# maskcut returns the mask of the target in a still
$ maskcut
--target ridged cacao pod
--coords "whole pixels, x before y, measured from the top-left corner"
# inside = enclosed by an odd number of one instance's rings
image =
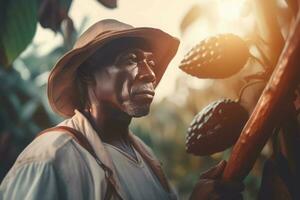
[[[232,146],[237,140],[240,134],[242,129],[246,122],[249,116],[247,110],[243,107],[237,102],[229,99],[221,99],[223,100],[218,100],[211,103],[207,106],[195,116],[188,129],[186,139],[186,148],[187,152],[193,154],[202,156],[211,154],[222,151]]]
[[[249,50],[245,41],[239,37],[233,34],[221,34],[216,36],[207,38],[194,47],[186,54],[179,67],[183,71],[193,76],[200,78],[226,78],[233,75],[242,69],[246,63],[250,55]]]

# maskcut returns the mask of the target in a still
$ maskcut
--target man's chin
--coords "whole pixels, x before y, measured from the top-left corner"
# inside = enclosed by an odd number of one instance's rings
[[[150,108],[149,106],[144,106],[142,107],[138,106],[140,107],[136,107],[129,109],[127,113],[132,117],[138,118],[141,117],[145,116],[149,114]]]

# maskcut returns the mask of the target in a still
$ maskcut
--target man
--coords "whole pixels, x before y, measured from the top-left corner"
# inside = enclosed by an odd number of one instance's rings
[[[86,200],[93,199],[176,199],[177,197],[163,173],[159,163],[150,150],[142,141],[131,133],[128,128],[132,117],[139,117],[147,115],[154,95],[154,90],[161,79],[167,66],[177,51],[179,40],[160,30],[152,28],[135,28],[129,25],[113,20],[102,20],[90,27],[78,40],[74,48],[61,58],[50,73],[48,84],[48,96],[50,104],[53,110],[62,116],[68,118],[56,127],[43,132],[21,153],[16,162],[3,181],[0,188],[0,199],[82,199]],[[218,180],[225,166],[225,162],[221,162],[217,167],[202,175],[193,192],[191,199],[241,198],[240,193],[243,188],[240,183]]]

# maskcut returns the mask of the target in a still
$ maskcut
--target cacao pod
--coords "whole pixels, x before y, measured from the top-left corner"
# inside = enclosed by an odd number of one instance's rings
[[[226,78],[233,75],[242,69],[246,63],[250,55],[249,50],[245,41],[238,36],[231,34],[221,34],[216,36],[207,38],[194,47],[186,54],[179,67],[183,71],[193,76],[200,78]]]
[[[195,116],[188,129],[186,139],[186,148],[187,152],[193,154],[202,156],[211,154],[222,151],[232,146],[237,140],[240,134],[243,127],[248,119],[248,111],[237,102],[229,99],[221,99],[211,103],[207,106]]]

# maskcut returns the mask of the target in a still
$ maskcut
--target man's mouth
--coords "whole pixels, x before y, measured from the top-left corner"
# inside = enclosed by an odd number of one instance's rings
[[[149,102],[151,102],[152,101],[155,94],[156,93],[152,90],[148,90],[142,89],[144,90],[139,90],[135,91],[132,93],[132,97],[136,100],[146,102],[144,103]]]
[[[134,91],[132,94],[135,96],[136,95],[142,95],[147,94],[153,96],[154,96],[155,92],[152,90],[136,90],[138,91]]]

